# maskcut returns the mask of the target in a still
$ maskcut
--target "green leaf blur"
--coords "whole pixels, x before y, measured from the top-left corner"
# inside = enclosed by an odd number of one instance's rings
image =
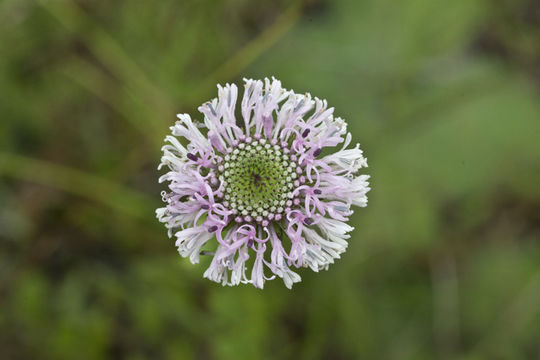
[[[530,359],[539,357],[540,349],[540,6],[535,0],[335,0],[227,0],[98,1],[86,0],[0,0],[0,359],[14,359]],[[355,227],[347,253],[326,272],[299,271],[304,280],[289,292],[280,281],[268,282],[263,292],[249,286],[225,288],[201,278],[209,259],[196,266],[181,258],[154,215],[163,187],[157,183],[161,143],[179,111],[199,117],[196,106],[216,95],[215,84],[269,76],[279,78],[285,87],[324,98],[343,117],[368,158],[372,188],[367,209],[357,209],[352,221]]]

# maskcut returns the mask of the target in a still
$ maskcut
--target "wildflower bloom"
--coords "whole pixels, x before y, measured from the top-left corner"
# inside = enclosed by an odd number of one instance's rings
[[[343,119],[333,116],[333,108],[327,108],[327,101],[312,97],[309,93],[301,95],[283,88],[277,79],[245,80],[245,88],[239,114],[236,110],[239,89],[234,85],[218,86],[218,97],[200,106],[199,110],[204,116],[204,123],[195,122],[186,114],[179,114],[171,135],[166,136],[160,167],[165,166],[171,171],[160,177],[160,182],[169,182],[169,191],[161,193],[166,206],[156,211],[158,219],[166,225],[170,237],[175,235],[179,254],[197,264],[201,254],[214,255],[204,277],[227,286],[250,283],[259,288],[263,288],[265,281],[280,277],[288,288],[302,279],[292,268],[308,267],[315,271],[325,269],[346,250],[352,227],[346,223],[353,212],[351,206],[367,206],[368,176],[358,174],[359,170],[368,165],[358,145],[348,149],[351,139]],[[184,138],[185,147],[176,137]],[[326,147],[336,152],[326,152]]]

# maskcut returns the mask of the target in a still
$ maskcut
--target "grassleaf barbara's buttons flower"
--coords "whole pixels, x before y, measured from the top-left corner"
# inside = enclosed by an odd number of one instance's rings
[[[301,280],[294,268],[307,267],[315,271],[326,269],[346,250],[353,227],[347,224],[353,206],[366,207],[369,176],[358,172],[368,164],[358,145],[349,149],[352,138],[343,119],[333,116],[334,109],[327,106],[327,102],[307,94],[297,94],[282,87],[280,81],[273,79],[262,80],[245,79],[245,89],[238,109],[238,88],[234,85],[218,86],[218,97],[200,106],[204,121],[196,122],[187,114],[178,114],[179,121],[171,128],[172,134],[166,137],[160,167],[166,166],[170,170],[160,178],[160,182],[169,182],[169,189],[161,194],[166,205],[156,211],[158,219],[168,228],[169,236],[176,238],[176,245],[181,256],[190,258],[192,263],[198,263],[201,254],[214,256],[204,276],[223,285],[250,283],[259,288],[263,288],[265,281],[280,277],[288,288]]]

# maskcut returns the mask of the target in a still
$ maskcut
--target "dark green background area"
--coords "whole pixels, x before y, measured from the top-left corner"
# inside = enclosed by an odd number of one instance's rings
[[[307,0],[303,1],[199,0],[182,1],[0,0],[0,359],[537,359],[540,351],[540,6],[536,0]],[[346,119],[355,141],[360,142],[368,160],[372,186],[368,207],[355,212],[349,250],[329,270],[317,273],[301,268],[302,282],[287,290],[280,280],[269,282],[263,291],[247,286],[225,288],[201,278],[209,259],[196,267],[180,256],[153,212],[161,203],[157,166],[163,139],[179,111],[200,118],[196,107],[217,94],[215,84],[275,75],[286,87],[327,99],[337,115]]]

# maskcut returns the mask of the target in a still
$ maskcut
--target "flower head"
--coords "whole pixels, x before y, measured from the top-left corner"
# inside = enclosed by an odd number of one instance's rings
[[[283,88],[277,79],[245,80],[245,89],[239,114],[236,110],[239,89],[234,85],[218,86],[218,97],[200,106],[199,110],[204,116],[204,122],[195,122],[186,114],[179,114],[177,123],[171,127],[172,135],[167,136],[160,167],[165,166],[171,170],[160,178],[160,182],[169,181],[169,191],[161,193],[166,206],[156,211],[158,219],[168,228],[170,237],[175,236],[179,254],[198,264],[201,253],[213,255],[211,263],[204,276],[209,279],[227,285],[250,283],[262,289],[265,281],[280,277],[288,288],[302,279],[292,268],[308,267],[315,271],[326,269],[346,250],[349,233],[354,228],[347,224],[352,205],[363,207],[367,205],[368,177],[357,172],[368,165],[358,145],[348,149],[351,139],[343,119],[333,116],[333,108],[327,108],[327,102],[307,94],[301,95]]]

